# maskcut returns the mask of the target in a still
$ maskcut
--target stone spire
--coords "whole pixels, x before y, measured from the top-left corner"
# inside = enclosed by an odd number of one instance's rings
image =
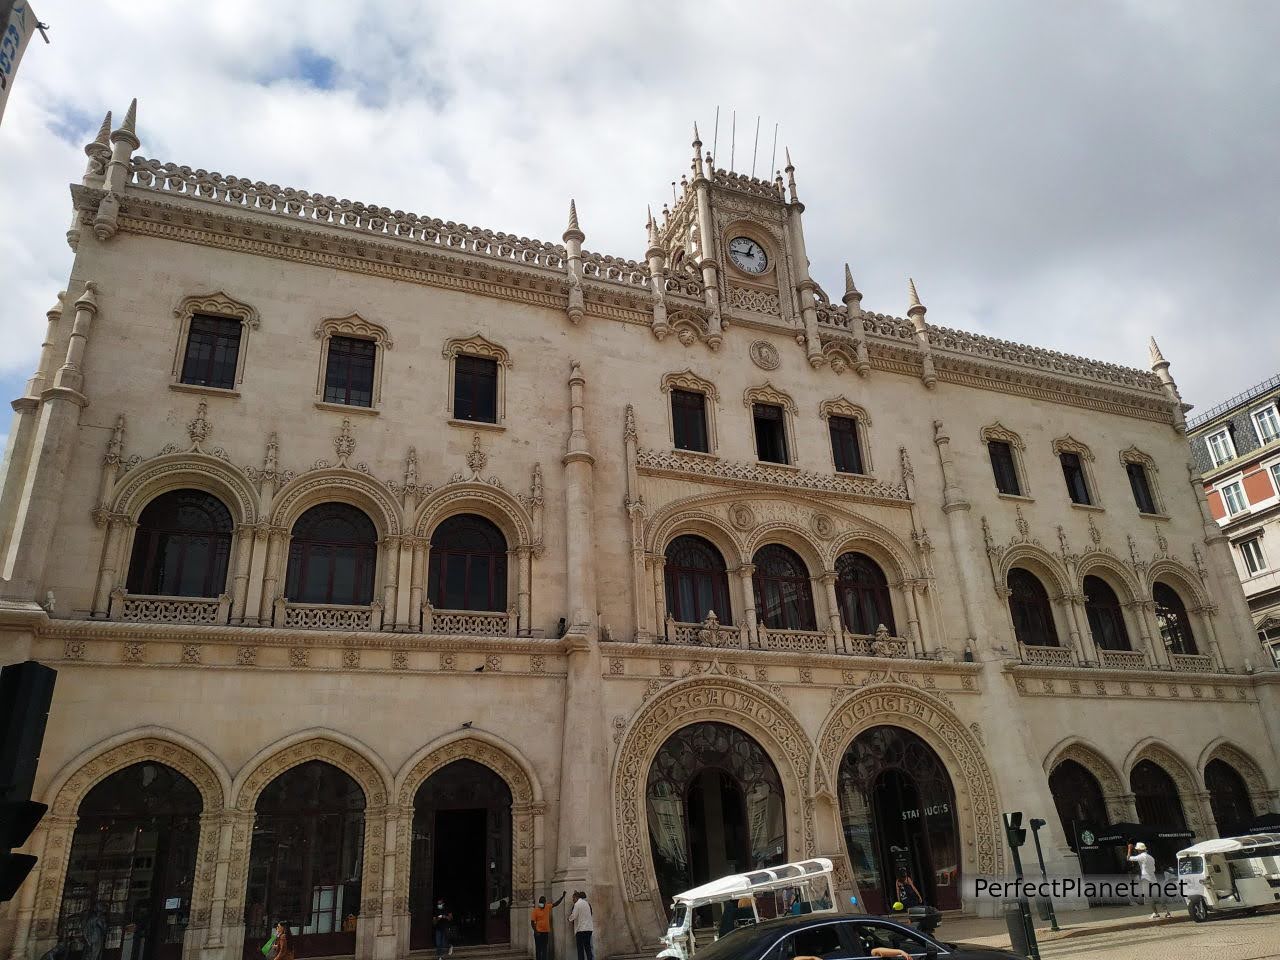
[[[862,294],[857,289],[851,271],[850,265],[846,262],[844,267],[845,275],[845,292],[843,298],[847,305],[851,300],[860,303],[862,299]]]
[[[935,387],[937,380],[928,333],[928,326],[925,320],[926,308],[921,302],[913,280],[909,278],[909,301],[907,315],[911,321],[922,357],[922,369],[921,378],[926,387],[931,389]]]
[[[94,220],[94,234],[100,241],[107,241],[117,232],[120,200],[127,183],[132,155],[141,145],[136,133],[137,103],[136,97],[131,102],[122,125],[110,134],[110,157],[106,164],[102,185],[107,194],[100,201]]]
[[[1164,392],[1174,404],[1174,412],[1173,423],[1175,429],[1180,433],[1184,432],[1186,427],[1184,405],[1175,381],[1169,371],[1170,363],[1163,355],[1153,335],[1149,340],[1149,352],[1152,371],[1158,379]]]
[[[909,317],[914,317],[917,312],[922,316],[926,312],[926,308],[921,302],[913,279],[908,278],[909,290],[909,304],[907,313]]]
[[[1164,357],[1153,335],[1149,340],[1149,349],[1150,363],[1154,369],[1162,365],[1166,370],[1170,363]]]
[[[119,141],[126,140],[131,141],[130,145],[132,150],[139,149],[140,143],[136,134],[137,100],[135,97],[131,102],[121,126],[111,134],[110,140],[113,144]]]
[[[575,202],[572,198],[570,203],[568,224],[562,236],[566,249],[566,270],[569,287],[567,314],[573,323],[579,323],[585,315],[585,304],[582,287],[582,246],[585,236],[579,225]]]
[[[569,243],[575,241],[579,244],[585,240],[585,235],[580,228],[575,200],[571,199],[570,203],[568,224],[562,238],[565,243]]]
[[[787,184],[790,194],[790,199],[792,203],[799,203],[795,177],[795,168],[789,153],[789,147],[784,147],[784,152],[786,160],[786,165],[784,169],[786,174]]]
[[[849,331],[855,342],[855,370],[861,376],[866,376],[871,372],[864,328],[862,322],[861,293],[856,287],[849,264],[845,263],[845,291],[842,298],[847,308],[849,319]]]
[[[649,208],[647,225],[648,245],[645,256],[649,266],[653,307],[652,330],[657,339],[662,340],[668,332],[667,312],[665,302],[666,285],[665,274],[665,261],[666,255],[651,208]]]
[[[693,126],[692,157],[692,168],[695,181],[703,175],[702,164],[702,154],[701,149],[703,145],[699,133],[696,121]]]

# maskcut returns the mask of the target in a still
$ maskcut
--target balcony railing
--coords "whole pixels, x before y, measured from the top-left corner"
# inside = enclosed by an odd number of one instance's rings
[[[148,623],[225,624],[229,621],[230,597],[225,593],[216,598],[186,597],[130,594],[123,590],[116,590],[111,593],[108,618],[112,620]]]
[[[1099,649],[1100,665],[1105,668],[1130,669],[1144,670],[1150,668],[1146,656],[1142,651],[1129,651]]]
[[[1075,666],[1076,660],[1072,648],[1056,646],[1020,644],[1021,658],[1023,663],[1044,666]]]
[[[1207,655],[1170,653],[1173,670],[1177,672],[1198,673],[1217,672],[1211,656]]]
[[[746,627],[723,625],[712,611],[702,623],[677,621],[669,614],[660,642],[690,646],[748,649],[817,654],[839,654],[901,658],[912,658],[918,656],[910,639],[891,636],[883,626],[875,635],[835,634],[824,631],[789,630],[758,627],[756,637],[752,638]]]
[[[437,634],[496,637],[518,635],[518,617],[515,611],[495,612],[439,609],[426,602],[422,609],[422,629],[424,633]]]
[[[295,629],[319,629],[341,631],[381,631],[383,618],[383,604],[378,599],[367,605],[352,605],[305,603],[294,603],[282,597],[276,600],[274,608],[274,626]]]
[[[772,629],[762,626],[758,627],[758,639],[753,648],[775,651],[812,653],[837,653],[835,635],[821,631],[815,631]]]
[[[667,642],[685,645],[725,648],[739,648],[748,646],[748,637],[745,629],[721,624],[712,610],[702,623],[688,623],[675,621],[672,616],[668,614],[666,636]]]

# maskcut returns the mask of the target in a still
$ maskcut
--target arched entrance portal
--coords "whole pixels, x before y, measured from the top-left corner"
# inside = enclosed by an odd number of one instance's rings
[[[336,766],[321,760],[311,760],[286,770],[268,784],[257,799],[246,891],[244,957],[256,960],[275,923],[284,919],[294,930],[297,957],[349,955],[355,953],[356,919],[361,912],[365,795],[357,781]]]
[[[415,793],[409,892],[411,950],[433,946],[432,918],[434,903],[442,898],[454,918],[454,942],[461,945],[505,943],[510,942],[510,911],[512,891],[512,793],[505,780],[485,765],[466,758],[451,762],[429,777]]]
[[[1049,777],[1049,784],[1063,833],[1070,848],[1077,853],[1082,873],[1101,875],[1125,873],[1118,848],[1098,845],[1094,839],[1110,822],[1102,787],[1092,772],[1076,760],[1064,759],[1056,765]]]
[[[778,772],[761,746],[750,736],[729,724],[706,722],[683,727],[665,741],[649,769],[647,785],[647,815],[655,872],[665,907],[674,894],[721,876],[785,862],[786,854],[783,788]]]
[[[938,755],[919,736],[896,726],[875,726],[857,736],[845,752],[839,767],[839,799],[845,840],[854,877],[867,911],[875,913],[887,912],[895,899],[895,879],[905,868],[929,903],[942,909],[960,908],[960,846],[953,785]]]
[[[134,764],[112,774],[92,788],[80,803],[63,892],[58,929],[59,942],[84,944],[84,955],[109,960],[179,960],[190,913],[203,799],[189,778],[163,764],[148,761]]]

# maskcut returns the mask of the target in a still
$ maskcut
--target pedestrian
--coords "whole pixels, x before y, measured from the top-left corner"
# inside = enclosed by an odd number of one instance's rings
[[[904,911],[915,907],[924,905],[925,901],[905,866],[898,867],[896,885],[896,900],[902,904]]]
[[[444,899],[440,898],[436,903],[433,919],[434,942],[437,960],[452,954],[453,948],[449,941],[449,927],[453,920],[453,914],[447,909]]]
[[[595,960],[592,940],[594,929],[592,912],[585,891],[575,891],[570,917],[570,922],[574,930],[578,960]]]
[[[1156,864],[1154,858],[1148,853],[1146,844],[1142,842],[1128,844],[1127,852],[1127,860],[1138,865],[1141,878],[1146,887],[1147,898],[1151,901],[1152,912],[1149,919],[1160,919],[1158,906],[1163,905],[1165,909],[1164,918],[1172,918],[1165,901],[1156,873]]]
[[[288,922],[284,921],[278,921],[274,929],[273,940],[271,950],[267,960],[294,960],[295,956],[294,946]]]
[[[565,898],[566,890],[553,904],[548,904],[546,896],[540,896],[537,905],[530,910],[530,923],[534,936],[536,960],[548,960],[548,948],[551,932],[552,908],[560,905]]]

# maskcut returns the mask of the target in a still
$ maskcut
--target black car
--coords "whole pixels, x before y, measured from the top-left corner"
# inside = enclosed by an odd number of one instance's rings
[[[898,950],[913,958],[937,958],[941,960],[1026,960],[1020,955],[1006,950],[976,945],[946,943],[898,921],[874,916],[827,914],[786,917],[740,928],[697,951],[695,960],[792,960],[797,957],[816,957],[820,960],[863,960],[896,955],[886,951]]]

